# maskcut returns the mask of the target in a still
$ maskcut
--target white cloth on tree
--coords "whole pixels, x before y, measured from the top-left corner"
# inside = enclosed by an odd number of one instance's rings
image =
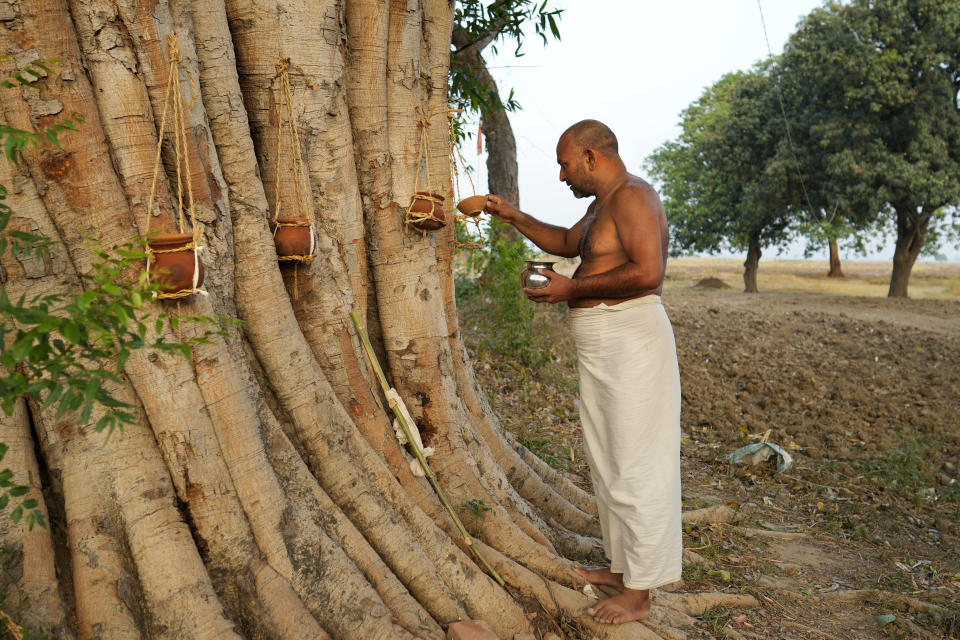
[[[435,452],[434,447],[424,447],[422,441],[418,428],[416,423],[410,415],[408,410],[395,388],[391,388],[384,393],[390,407],[395,408],[403,415],[414,440],[413,446],[420,450],[425,458],[432,456]],[[396,417],[393,422],[393,426],[397,439],[401,445],[408,444],[408,440],[400,424],[399,420]],[[420,477],[425,477],[425,472],[416,458],[408,462],[413,475]]]
[[[680,381],[673,330],[658,295],[650,295],[611,305],[569,309],[568,320],[575,339],[579,363],[581,404],[580,413],[584,433],[585,451],[591,471],[606,553],[613,572],[622,573],[626,588],[650,589],[681,579],[682,545],[680,466]]]

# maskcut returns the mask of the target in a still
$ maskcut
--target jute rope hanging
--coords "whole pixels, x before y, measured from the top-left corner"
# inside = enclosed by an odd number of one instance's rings
[[[457,115],[462,110],[450,109],[448,113],[448,149],[451,180],[454,190],[454,200],[459,203],[464,200],[459,183],[459,175],[458,160],[471,185],[471,196],[477,196],[476,186],[471,174],[464,160],[458,143],[454,123]],[[483,218],[481,214],[469,215],[456,213],[456,223],[471,224],[475,226],[478,238],[482,238],[482,232],[479,226]],[[466,242],[455,241],[455,249],[476,250],[482,249],[482,244],[476,240],[465,227],[467,235],[470,239]]]
[[[199,93],[192,73],[182,63],[182,58],[176,34],[172,33],[167,36],[168,54],[170,58],[170,64],[156,151],[155,160],[144,228],[144,233],[149,243],[149,231],[156,194],[157,179],[161,165],[161,154],[169,109],[172,104],[173,118],[172,129],[176,162],[177,221],[180,234],[184,234],[184,190],[187,197],[186,211],[190,221],[192,240],[184,245],[169,249],[156,249],[146,246],[146,271],[150,272],[151,264],[156,262],[156,254],[192,251],[193,258],[193,280],[190,287],[175,291],[164,291],[157,294],[160,299],[178,299],[197,293],[207,295],[206,291],[199,288],[201,273],[199,253],[203,248],[201,244],[203,232],[202,226],[196,222],[194,200],[190,172],[189,151],[187,146],[185,112],[192,108]],[[192,92],[190,105],[185,110],[179,79],[179,71],[182,67],[190,81]]]
[[[300,143],[299,133],[294,122],[292,93],[289,78],[290,58],[280,57],[276,65],[279,84],[278,119],[277,135],[275,204],[271,221],[274,227],[274,235],[284,227],[306,227],[310,229],[310,239],[309,250],[306,254],[278,256],[278,260],[302,262],[309,265],[314,258],[315,242],[313,231],[313,214],[304,185],[307,174]],[[296,203],[299,215],[295,218],[281,218],[281,190],[279,184],[281,162],[288,148],[293,151],[292,170],[295,183]]]
[[[302,154],[299,133],[295,123],[292,92],[289,78],[290,58],[280,57],[277,62],[275,78],[279,81],[275,186],[275,203],[271,220],[279,262],[294,262],[294,276],[293,297],[298,298],[298,270],[301,263],[307,265],[312,263],[316,251],[313,223],[313,211],[309,198],[309,191],[304,184],[307,179],[307,170]],[[282,162],[292,150],[291,166],[295,187],[297,215],[293,217],[282,217],[280,177]],[[310,87],[314,86],[299,65],[298,68]],[[304,229],[308,238],[302,238]]]
[[[431,179],[429,145],[429,126],[434,112],[425,115],[421,107],[419,122],[419,138],[414,183],[414,195],[406,211],[405,222],[407,228],[411,227],[418,231],[425,237],[427,232],[442,228],[446,224],[443,213],[443,207],[444,197],[431,188]],[[420,182],[422,168],[425,172],[425,186],[421,191]]]

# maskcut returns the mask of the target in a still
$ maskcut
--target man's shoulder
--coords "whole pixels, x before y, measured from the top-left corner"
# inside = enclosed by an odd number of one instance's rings
[[[662,206],[659,196],[654,188],[647,182],[639,177],[628,173],[628,177],[613,195],[611,199],[615,212],[621,212],[628,213],[648,211],[655,213],[662,211]]]

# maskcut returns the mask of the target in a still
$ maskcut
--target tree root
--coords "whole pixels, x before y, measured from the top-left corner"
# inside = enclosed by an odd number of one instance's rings
[[[742,527],[737,530],[747,537],[766,537],[787,540],[791,540],[809,538],[808,534],[801,532],[792,532],[776,530],[770,530]]]
[[[856,604],[879,604],[911,613],[928,613],[938,619],[944,619],[954,614],[945,607],[904,595],[890,592],[861,589],[862,590],[842,590],[821,594],[820,597],[831,600]]]
[[[730,594],[717,592],[707,593],[677,593],[657,592],[657,603],[681,612],[689,616],[700,616],[706,611],[718,605],[730,608],[751,608],[761,606],[754,596],[747,594]]]
[[[700,524],[715,524],[720,523],[735,524],[739,523],[742,519],[741,515],[729,507],[722,505],[714,505],[714,506],[693,510],[683,512],[682,519],[683,523]]]

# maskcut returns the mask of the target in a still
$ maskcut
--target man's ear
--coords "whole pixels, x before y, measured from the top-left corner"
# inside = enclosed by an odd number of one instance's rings
[[[584,154],[586,162],[587,167],[591,170],[595,168],[597,159],[595,151],[591,149],[585,149]]]

